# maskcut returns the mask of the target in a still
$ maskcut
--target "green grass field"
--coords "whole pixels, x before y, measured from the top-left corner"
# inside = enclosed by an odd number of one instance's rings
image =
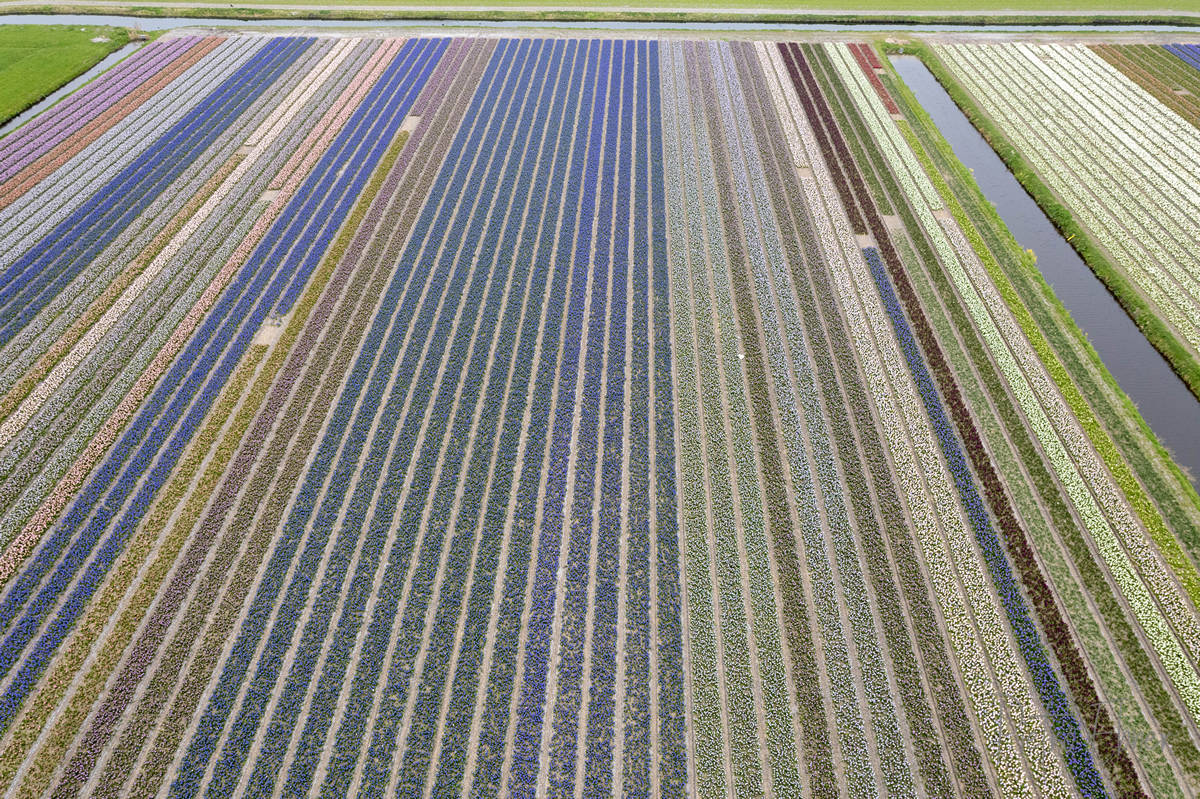
[[[91,67],[107,55],[127,43],[129,36],[127,29],[104,26],[0,25],[0,123],[5,122]]]

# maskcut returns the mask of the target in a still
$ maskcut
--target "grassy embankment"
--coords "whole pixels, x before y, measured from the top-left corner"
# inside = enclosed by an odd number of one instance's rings
[[[1151,305],[1042,180],[1022,153],[1013,145],[962,86],[953,77],[931,48],[918,42],[901,45],[887,45],[888,52],[901,52],[919,56],[942,86],[1042,209],[1048,217],[1115,297],[1154,347],[1160,351],[1192,392],[1200,399],[1200,363],[1169,329]]]
[[[4,123],[93,66],[107,55],[129,42],[129,31],[123,28],[102,26],[19,25],[0,25],[0,124]]]

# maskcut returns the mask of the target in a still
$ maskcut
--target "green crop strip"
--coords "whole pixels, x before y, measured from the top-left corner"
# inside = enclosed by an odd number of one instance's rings
[[[1186,102],[1184,98],[1174,92],[1171,87],[1158,76],[1149,72],[1140,64],[1129,58],[1126,48],[1109,45],[1092,45],[1093,51],[1152,95],[1165,105],[1175,111],[1194,125],[1200,125],[1200,113],[1193,103]]]
[[[106,585],[103,594],[91,604],[54,671],[30,701],[29,708],[14,731],[12,739],[0,757],[0,773],[10,780],[30,746],[34,744],[52,711],[62,699],[95,642],[125,596],[145,558],[149,556],[176,503],[182,498],[229,416],[237,404],[267,349],[260,346],[252,348],[214,407],[198,437],[192,441],[172,480]],[[157,558],[121,616],[109,640],[109,646],[103,649],[56,725],[22,784],[22,794],[41,793],[90,708],[93,700],[116,665],[146,609],[152,604],[160,582],[167,574],[184,537],[168,534]]]
[[[1195,565],[1184,552],[1178,540],[1168,531],[1161,515],[1080,392],[993,255],[907,122],[898,124],[940,193],[1028,338],[1110,471],[1196,606],[1200,609],[1200,576]]]

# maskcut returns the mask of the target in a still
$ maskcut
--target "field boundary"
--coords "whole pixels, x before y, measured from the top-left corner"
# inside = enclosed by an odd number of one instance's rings
[[[85,4],[3,2],[0,7],[4,14],[57,15],[119,15],[141,17],[219,18],[246,21],[285,19],[300,21],[309,20],[375,20],[500,22],[611,22],[820,24],[967,25],[989,27],[1016,25],[1045,25],[1065,28],[1095,25],[1179,26],[1200,28],[1200,13],[1139,14],[1095,12],[1055,14],[1041,12],[988,14],[984,13],[848,12],[800,12],[729,8],[717,11],[681,10],[630,7],[563,9],[512,6],[491,8],[415,7],[400,5],[374,7],[352,6],[330,8],[318,6],[239,6],[208,4],[203,2],[162,5],[127,3],[120,0],[90,0]]]
[[[1061,203],[1028,161],[1008,139],[950,72],[927,44],[910,42],[902,45],[886,43],[884,47],[886,53],[918,56],[933,75],[1059,231],[1106,287],[1150,342],[1163,356],[1196,397],[1200,399],[1200,361],[1194,358],[1169,330],[1139,291],[1109,259],[1066,206]],[[1112,378],[1105,369],[1106,380]]]

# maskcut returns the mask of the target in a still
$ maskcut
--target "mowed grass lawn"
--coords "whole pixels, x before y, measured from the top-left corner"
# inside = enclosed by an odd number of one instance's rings
[[[130,36],[127,29],[105,26],[15,25],[1,25],[0,30],[0,125],[85,71],[109,54],[127,43]]]

